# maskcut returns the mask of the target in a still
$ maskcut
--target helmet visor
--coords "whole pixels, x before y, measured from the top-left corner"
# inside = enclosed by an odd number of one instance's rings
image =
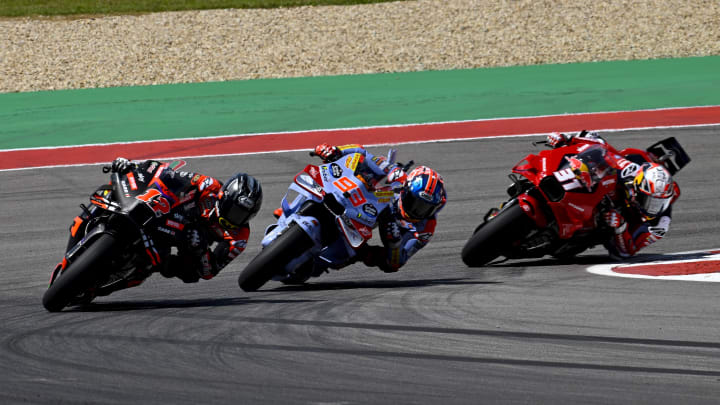
[[[649,215],[652,216],[656,216],[669,208],[672,199],[672,195],[668,197],[655,197],[651,195],[640,192],[638,196],[638,203],[641,209]]]
[[[223,215],[220,216],[220,224],[226,228],[227,223],[238,227],[246,223],[255,215],[247,209],[241,206],[234,204],[230,204],[229,209],[223,211]]]
[[[427,219],[436,213],[439,208],[439,204],[434,204],[431,202],[417,197],[412,193],[408,192],[404,194],[401,200],[403,210],[410,218],[418,220]]]

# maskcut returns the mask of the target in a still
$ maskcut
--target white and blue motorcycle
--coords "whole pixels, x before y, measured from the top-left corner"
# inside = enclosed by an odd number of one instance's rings
[[[393,202],[394,188],[401,185],[392,179],[392,173],[381,180],[366,178],[365,158],[360,152],[346,155],[335,161],[320,165],[309,165],[295,177],[281,203],[282,213],[277,222],[268,228],[262,242],[262,250],[242,271],[238,280],[239,287],[248,292],[257,290],[272,279],[287,284],[302,284],[311,277],[317,277],[332,268],[337,269],[349,264],[357,253],[371,238],[380,213]],[[386,159],[393,164],[396,151],[391,149]],[[413,162],[402,168],[406,171]]]

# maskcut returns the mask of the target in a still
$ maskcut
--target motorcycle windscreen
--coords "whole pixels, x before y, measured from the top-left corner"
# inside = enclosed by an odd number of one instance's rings
[[[319,198],[322,198],[324,191],[322,185],[318,184],[316,180],[308,174],[304,172],[302,172],[295,176],[294,182],[300,186],[304,189],[313,194]]]

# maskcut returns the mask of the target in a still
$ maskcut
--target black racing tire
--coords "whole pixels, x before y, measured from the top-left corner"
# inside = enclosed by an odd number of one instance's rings
[[[302,264],[291,274],[280,281],[286,285],[301,285],[305,284],[307,280],[311,278],[315,263],[312,257]]]
[[[102,271],[102,267],[103,263],[109,260],[115,245],[116,241],[115,237],[109,234],[101,234],[95,241],[91,242],[90,246],[75,259],[64,272],[57,277],[45,292],[42,299],[43,305],[48,312],[56,312],[60,311],[64,308],[76,297],[89,289],[98,278],[98,271]]]
[[[315,245],[309,235],[299,226],[294,222],[270,244],[263,249],[244,269],[239,276],[238,280],[238,284],[243,291],[249,292],[256,291],[276,275],[280,273],[289,262]]]
[[[501,256],[510,244],[525,237],[530,230],[534,227],[534,222],[523,211],[522,207],[516,203],[500,211],[500,213],[478,227],[462,249],[462,259],[465,264],[470,267],[480,267]]]

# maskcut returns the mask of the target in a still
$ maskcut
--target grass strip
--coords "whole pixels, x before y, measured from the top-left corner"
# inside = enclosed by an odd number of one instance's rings
[[[265,8],[294,7],[310,5],[348,5],[387,2],[393,0],[1,0],[0,5],[0,16],[9,17],[44,16],[63,16],[108,14],[112,15],[123,14],[138,14],[152,12],[236,8]]]

